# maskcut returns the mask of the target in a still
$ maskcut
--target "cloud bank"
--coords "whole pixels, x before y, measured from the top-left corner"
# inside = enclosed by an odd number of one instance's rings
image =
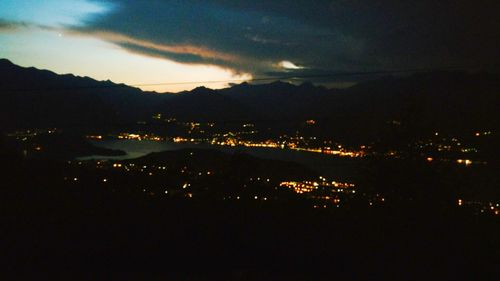
[[[53,4],[47,6],[34,16],[37,24],[60,27],[73,34],[96,37],[117,45],[131,52],[188,64],[208,64],[230,69],[236,73],[250,73],[255,76],[270,75],[281,75],[285,73],[323,73],[339,71],[351,71],[438,67],[462,65],[477,65],[500,61],[499,42],[500,19],[497,15],[496,0],[485,0],[480,3],[465,0],[413,1],[333,0],[329,1],[281,0],[270,1],[262,0],[245,1],[227,0],[204,1],[200,0],[152,0],[148,1],[122,0],[95,1],[91,0],[67,1],[47,0]],[[31,20],[16,14],[18,8],[10,10],[10,15],[1,15],[0,29],[13,28],[8,22],[13,20],[24,21]],[[48,19],[46,14],[51,11],[60,16]]]

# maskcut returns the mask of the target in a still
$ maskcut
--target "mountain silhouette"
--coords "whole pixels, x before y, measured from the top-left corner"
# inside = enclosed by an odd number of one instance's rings
[[[0,126],[4,128],[35,127],[80,127],[84,128],[97,126],[102,127],[131,122],[148,117],[151,108],[159,101],[169,96],[148,92],[143,92],[139,89],[120,84],[115,84],[109,81],[99,81],[86,77],[80,77],[69,74],[61,75],[45,70],[40,70],[32,67],[28,68],[20,67],[5,59],[0,59],[0,97],[2,101],[0,107]]]
[[[330,89],[307,82],[299,85],[278,81],[267,84],[254,84],[244,83],[220,90],[214,90],[203,87],[174,94],[162,94],[147,92],[121,84],[70,75],[58,75],[50,71],[19,67],[4,59],[0,61],[1,127],[77,126],[88,127],[101,127],[132,123],[142,120],[150,120],[152,114],[161,113],[163,117],[189,121],[261,121],[270,123],[295,124],[310,119],[317,120],[318,133],[332,137],[356,139],[370,139],[379,138],[387,132],[396,130],[404,134],[425,134],[436,131],[460,133],[486,129],[494,130],[499,128],[500,113],[498,109],[500,88],[499,75],[484,73],[440,72],[420,73],[403,77],[385,77],[357,84],[346,89]]]

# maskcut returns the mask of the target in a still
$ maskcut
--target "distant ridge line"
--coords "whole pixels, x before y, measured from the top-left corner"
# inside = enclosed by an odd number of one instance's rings
[[[441,71],[461,70],[482,69],[488,69],[500,67],[500,63],[495,64],[478,66],[453,66],[438,68],[423,68],[403,69],[387,70],[369,71],[347,72],[326,73],[320,74],[311,74],[293,75],[269,77],[263,77],[248,79],[209,80],[205,81],[168,82],[140,84],[119,84],[112,82],[114,84],[108,85],[85,86],[75,87],[59,87],[37,88],[22,88],[0,89],[1,91],[22,92],[47,91],[81,90],[90,89],[98,89],[128,87],[134,87],[132,88],[159,86],[201,84],[231,83],[242,82],[247,82],[251,83],[255,81],[273,81],[316,78],[328,78],[352,76],[377,75],[384,74],[417,73],[421,73]],[[110,83],[110,81],[100,81],[96,80],[94,81],[105,83],[105,82]],[[18,66],[5,59],[0,59],[1,60],[10,62],[13,65]]]

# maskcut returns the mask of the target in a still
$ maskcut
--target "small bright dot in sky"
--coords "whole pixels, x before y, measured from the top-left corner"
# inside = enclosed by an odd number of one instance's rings
[[[303,67],[295,65],[295,64],[289,61],[281,61],[279,64],[280,67],[287,69],[303,69]]]
[[[60,74],[71,73],[82,76],[89,76],[95,79],[102,80],[110,79],[114,82],[135,85],[163,83],[200,81],[201,76],[203,81],[223,81],[236,79],[251,80],[252,76],[248,74],[235,74],[230,70],[215,66],[198,64],[181,64],[166,59],[162,59],[130,53],[118,46],[92,37],[78,36],[37,28],[24,28],[14,32],[0,32],[0,57],[10,58],[16,64],[27,67],[32,66],[53,71]],[[163,92],[167,91],[174,92],[191,89],[201,85],[197,84],[175,84],[177,85],[140,86],[143,90]],[[207,85],[212,88],[222,88],[227,87],[227,83],[222,82]]]
[[[44,69],[48,69],[60,74],[71,73],[100,80],[110,79],[115,82],[141,85],[146,84],[186,82],[205,80],[222,81],[236,79],[250,80],[252,76],[248,74],[237,74],[230,70],[225,68],[207,64],[184,64],[165,59],[131,53],[117,45],[91,36],[81,36],[65,33],[67,29],[84,26],[94,18],[105,16],[118,7],[110,1],[76,0],[0,0],[0,21],[18,25],[17,29],[0,31],[0,57],[9,59],[21,66],[33,66]],[[174,92],[191,89],[200,85],[194,84],[179,84],[164,86],[144,86],[142,90],[150,90],[162,92],[167,91]],[[226,87],[227,83],[210,84],[210,88],[221,88]]]

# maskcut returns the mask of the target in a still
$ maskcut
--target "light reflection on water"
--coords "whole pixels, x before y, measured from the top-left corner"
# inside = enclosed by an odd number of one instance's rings
[[[215,149],[229,154],[240,153],[246,153],[259,158],[294,162],[302,164],[320,173],[324,176],[340,180],[342,179],[349,180],[356,178],[362,159],[350,158],[340,158],[335,156],[308,152],[285,149],[254,147],[229,147],[204,144],[181,143],[148,141],[128,140],[105,140],[101,141],[91,141],[94,145],[106,148],[125,151],[128,154],[121,156],[91,156],[79,158],[79,160],[102,159],[112,159],[116,160],[137,158],[153,152],[167,151],[171,151],[190,148],[205,149]]]

